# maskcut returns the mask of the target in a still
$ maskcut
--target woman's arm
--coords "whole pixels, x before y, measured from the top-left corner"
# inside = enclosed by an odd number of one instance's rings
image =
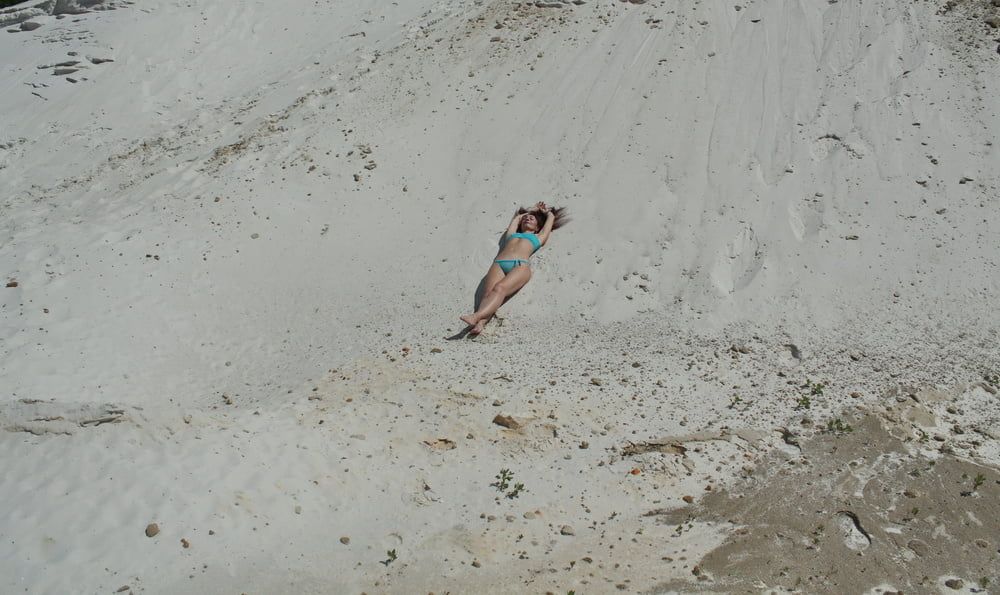
[[[520,222],[520,221],[524,214],[519,212],[516,212],[509,225],[504,236],[505,240],[510,234],[517,232]]]
[[[549,237],[556,219],[555,214],[551,208],[545,207],[546,220],[542,230],[539,234],[537,234],[542,245],[546,243]]]

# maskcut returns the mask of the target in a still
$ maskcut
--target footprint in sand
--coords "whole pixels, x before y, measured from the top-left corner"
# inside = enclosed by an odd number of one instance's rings
[[[823,226],[823,219],[825,208],[820,197],[813,196],[808,198],[798,199],[790,203],[788,207],[788,217],[789,225],[794,236],[801,241],[808,237],[815,236]]]
[[[763,263],[763,253],[758,238],[751,227],[745,226],[736,235],[717,255],[711,273],[712,283],[721,294],[728,295],[749,285],[760,270]]]

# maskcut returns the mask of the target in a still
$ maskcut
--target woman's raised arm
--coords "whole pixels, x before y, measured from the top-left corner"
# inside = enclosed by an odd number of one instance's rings
[[[505,233],[505,238],[511,234],[517,232],[520,222],[520,221],[524,214],[518,210],[514,215]]]
[[[542,230],[537,234],[542,245],[544,245],[547,241],[553,228],[556,218],[552,208],[546,206],[543,211],[546,216],[546,220]]]

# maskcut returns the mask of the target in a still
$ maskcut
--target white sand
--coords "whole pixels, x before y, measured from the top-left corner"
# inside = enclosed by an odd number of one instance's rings
[[[597,2],[546,9],[503,1],[147,2],[98,4],[107,10],[55,17],[39,2],[36,30],[0,34],[0,275],[18,286],[0,289],[0,448],[6,471],[0,478],[0,592],[227,592],[565,592],[646,591],[671,578],[691,577],[691,565],[724,538],[724,528],[695,525],[680,532],[642,515],[732,478],[780,441],[806,378],[828,383],[812,410],[820,421],[849,404],[878,405],[897,386],[940,387],[958,395],[999,365],[998,327],[1000,60],[979,3],[936,15],[936,3],[862,2],[647,3]],[[452,340],[514,207],[541,199],[570,209],[575,220],[533,258],[534,278],[478,340]],[[629,458],[615,453],[627,442],[687,435],[702,452]],[[511,500],[489,486],[503,467],[528,489]],[[967,456],[997,465],[997,435]],[[491,424],[496,413],[521,419],[520,432]],[[985,407],[969,423],[996,424],[996,408]],[[10,30],[26,15],[23,8],[0,13]],[[444,438],[455,446],[443,451],[423,443]],[[142,532],[151,521],[161,528],[153,539]]]

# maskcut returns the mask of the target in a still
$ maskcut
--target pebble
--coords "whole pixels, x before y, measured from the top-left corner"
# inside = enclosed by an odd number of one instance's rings
[[[475,568],[479,568],[481,567],[481,563],[477,560],[475,560],[470,564]]]
[[[184,549],[189,549],[191,544],[190,543],[187,539],[183,538],[179,541]]]
[[[530,520],[534,519],[536,516],[534,512],[528,511],[523,514],[523,518]]]
[[[493,418],[493,423],[500,426],[510,429],[516,429],[520,428],[520,425],[512,416],[499,414]]]
[[[563,525],[560,530],[560,534],[566,536],[571,536],[575,535],[575,531],[571,526],[567,525]]]
[[[686,495],[682,497],[682,500],[686,503],[690,504],[694,502],[694,498],[690,495]]]
[[[296,505],[294,509],[295,514],[301,514],[302,510],[302,508],[300,505]]]
[[[585,441],[583,441],[579,444],[579,448],[582,449],[588,449],[589,447],[589,442]]]
[[[156,523],[149,523],[145,529],[145,535],[150,538],[154,537],[159,533],[160,529]]]
[[[346,536],[342,536],[339,540],[341,544],[348,545],[350,544],[350,537]]]
[[[907,547],[916,554],[921,557],[924,557],[929,551],[928,545],[924,542],[918,539],[912,539],[907,543]]]
[[[956,590],[961,590],[964,586],[964,582],[960,579],[950,579],[945,581],[945,585],[951,589]]]

